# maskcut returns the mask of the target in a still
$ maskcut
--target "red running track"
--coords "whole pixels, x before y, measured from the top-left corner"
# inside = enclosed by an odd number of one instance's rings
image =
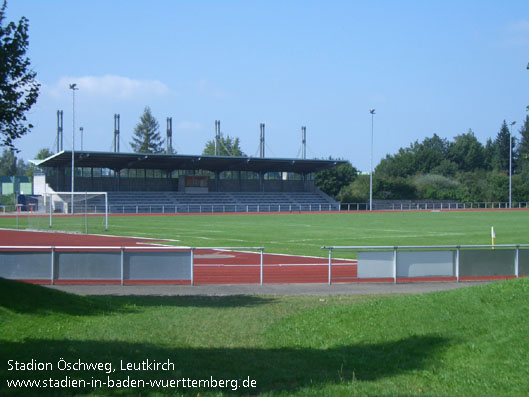
[[[195,250],[194,271],[194,279],[196,284],[236,284],[259,283],[260,277],[260,254],[255,252],[225,251],[217,250],[213,251]],[[264,253],[263,258],[263,283],[328,283],[328,260],[324,258],[271,254]],[[357,274],[356,261],[348,260],[332,259],[331,282],[351,282],[356,280]]]
[[[194,284],[243,284],[260,283],[260,253],[235,251],[194,249]],[[163,242],[163,240],[110,236],[7,230],[0,230],[0,246],[62,246],[135,247],[146,247]],[[263,258],[263,283],[328,283],[328,259],[311,257],[271,254],[264,253]],[[332,283],[343,282],[352,282],[357,280],[357,271],[356,260],[347,260],[333,259],[331,277]],[[166,280],[159,283],[167,283]]]

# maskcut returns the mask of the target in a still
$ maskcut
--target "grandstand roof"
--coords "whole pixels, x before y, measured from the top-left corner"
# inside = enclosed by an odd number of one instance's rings
[[[138,153],[125,153],[82,151],[74,153],[75,167],[98,168],[106,168],[114,170],[133,168],[175,170],[181,169],[188,170],[206,170],[214,172],[230,171],[279,172],[311,173],[319,171],[345,163],[345,161],[335,160],[320,160],[268,158],[188,155]],[[62,151],[43,160],[32,160],[34,164],[40,167],[69,167],[71,163],[71,151]]]

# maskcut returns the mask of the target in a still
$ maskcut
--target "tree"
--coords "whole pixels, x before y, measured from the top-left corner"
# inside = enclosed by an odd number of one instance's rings
[[[484,147],[484,157],[485,169],[490,170],[493,168],[494,147],[494,144],[491,138],[488,138]]]
[[[375,168],[374,174],[383,177],[407,177],[415,174],[416,170],[415,163],[415,158],[414,154],[410,148],[400,148],[397,154],[393,155],[386,155]]]
[[[510,140],[510,133],[509,128],[505,120],[504,120],[500,129],[493,144],[492,163],[492,167],[494,170],[509,173],[509,162]]]
[[[23,159],[17,159],[15,155],[16,152],[15,149],[4,149],[0,158],[0,176],[24,176],[28,172],[29,168]]]
[[[412,148],[415,155],[415,162],[417,167],[416,172],[423,173],[429,173],[436,167],[438,167],[447,156],[449,144],[447,140],[440,138],[436,133],[430,138],[425,138],[421,144],[415,143]]]
[[[472,171],[479,168],[485,168],[485,149],[475,136],[473,131],[470,128],[467,133],[456,136],[454,141],[450,146],[448,152],[448,157],[458,166],[459,170],[466,172]]]
[[[395,177],[391,178],[381,177],[376,177],[374,181],[373,191],[374,199],[387,200],[414,199],[416,196],[416,189],[411,182],[407,178]]]
[[[220,156],[234,156],[243,157],[247,155],[241,150],[240,145],[240,139],[237,137],[233,138],[228,135],[227,134],[226,139],[221,132],[219,143],[219,148],[218,152]],[[206,144],[202,154],[204,155],[215,156],[215,140],[209,140]]]
[[[519,132],[521,136],[517,149],[519,166],[522,171],[529,172],[529,115],[527,115],[524,123],[520,129]]]
[[[35,157],[35,159],[40,160],[42,160],[52,156],[53,154],[53,153],[50,149],[46,148],[41,148]]]
[[[160,135],[159,130],[159,124],[152,114],[150,108],[146,106],[138,124],[136,125],[130,145],[134,152],[139,153],[161,153],[164,151],[163,144],[163,140]]]
[[[369,179],[369,175],[359,175],[353,182],[348,185],[343,187],[340,191],[336,197],[336,199],[342,203],[366,203],[369,199],[369,188],[370,184]]]
[[[336,197],[343,187],[347,186],[353,182],[357,178],[358,170],[352,166],[350,162],[318,172],[315,178],[315,184],[324,192],[332,197]]]
[[[429,173],[435,168],[441,165],[442,161],[446,159],[449,145],[448,140],[440,138],[436,133],[430,138],[426,138],[420,143],[417,141],[407,148],[401,148],[395,156],[387,155],[379,164],[376,168],[376,174],[386,177],[396,178],[397,177],[405,178],[420,173]]]
[[[414,185],[417,190],[418,196],[424,199],[442,200],[445,199],[457,199],[457,190],[459,186],[459,181],[437,174],[427,174],[425,175],[419,175],[414,178]]]
[[[1,136],[0,141],[3,146],[16,150],[14,140],[28,133],[33,126],[27,122],[26,114],[36,102],[38,96],[40,84],[36,81],[36,73],[29,69],[31,61],[25,56],[28,48],[28,20],[23,16],[17,24],[10,22],[4,26],[5,12],[7,5],[5,0],[0,10],[0,132]]]
[[[0,158],[0,176],[14,176],[16,173],[16,158],[14,154],[14,150],[8,149],[4,149]]]
[[[50,149],[46,148],[41,148],[35,157],[35,160],[42,160],[47,158],[53,155],[53,153]],[[27,169],[27,170],[26,174],[31,177],[34,175],[34,171],[35,167],[32,163]]]

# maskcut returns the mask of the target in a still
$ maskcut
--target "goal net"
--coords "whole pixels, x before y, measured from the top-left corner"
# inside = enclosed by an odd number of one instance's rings
[[[100,233],[108,230],[108,197],[106,192],[52,192],[39,197],[38,202],[34,205],[20,208],[18,212],[21,226],[31,229],[41,230],[46,229],[86,233]]]

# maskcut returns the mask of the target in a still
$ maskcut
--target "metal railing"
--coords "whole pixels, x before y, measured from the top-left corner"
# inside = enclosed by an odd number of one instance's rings
[[[263,286],[263,265],[264,247],[180,247],[160,246],[156,247],[116,246],[0,246],[0,256],[16,253],[16,263],[5,259],[0,267],[0,277],[22,280],[33,280],[41,283],[49,279],[49,285],[54,285],[56,281],[61,280],[62,273],[75,274],[74,278],[66,279],[70,282],[92,282],[117,283],[124,286],[126,282],[142,282],[152,280],[153,273],[161,280],[165,282],[178,281],[194,285],[195,250],[237,251],[259,251],[259,284]],[[126,255],[135,252],[148,252],[151,256],[137,256],[127,265],[125,259]],[[99,254],[97,259],[78,263],[78,256],[85,254]],[[186,255],[167,259],[165,254],[170,253],[186,253]],[[165,258],[166,262],[157,270],[152,266]],[[182,276],[177,279],[173,278],[175,269]],[[149,278],[144,279],[138,278],[143,274]],[[134,271],[136,276],[131,278]],[[63,260],[61,255],[65,256]]]
[[[329,266],[329,276],[328,283],[331,284],[332,258],[333,252],[339,251],[346,252],[373,252],[377,253],[384,252],[389,254],[382,258],[364,258],[367,263],[362,263],[362,258],[358,254],[358,274],[361,274],[361,267],[365,265],[369,272],[369,263],[378,265],[382,270],[377,274],[376,269],[373,273],[376,277],[365,277],[370,281],[386,281],[390,278],[394,284],[400,278],[410,281],[415,277],[419,279],[440,279],[440,281],[460,281],[462,265],[466,267],[465,280],[505,278],[518,278],[522,276],[529,276],[529,244],[505,244],[501,245],[454,245],[422,246],[324,246],[320,248],[328,250]],[[406,277],[399,277],[399,270],[404,270],[407,265],[409,270],[413,265],[419,270],[422,264],[421,275],[413,275]],[[399,263],[399,252],[416,252],[415,258],[411,253]],[[462,261],[462,249],[468,253]],[[447,252],[452,254],[452,259],[446,256]],[[445,274],[429,274],[427,273],[440,272]],[[359,281],[363,278],[358,275]],[[449,269],[452,265],[451,275]],[[444,254],[438,255],[438,251]],[[512,266],[512,272],[508,269]]]
[[[203,213],[255,213],[264,212],[269,213],[282,212],[354,212],[369,211],[369,203],[298,203],[294,204],[278,203],[238,204],[190,204],[109,204],[109,213],[116,214],[152,214]],[[374,203],[373,210],[378,211],[383,211],[450,210],[489,209],[509,209],[508,202],[451,202],[447,203],[439,202],[396,202],[382,204]],[[20,206],[22,211],[26,211],[29,206],[15,205],[0,206],[0,214],[8,214]],[[100,204],[89,204],[86,209],[88,213],[104,213],[105,206]],[[517,202],[512,204],[512,208],[523,209],[529,208],[529,202]],[[84,213],[84,209],[76,209],[76,213]]]
[[[428,202],[415,202],[411,201],[406,203],[400,202],[397,199],[396,202],[382,203],[373,203],[373,210],[384,211],[384,210],[388,211],[439,210],[454,210],[477,209],[509,209],[509,202],[434,202],[436,201]],[[340,203],[340,211],[369,211],[369,203]],[[529,202],[517,202],[512,204],[512,208],[529,208]]]
[[[340,204],[326,203],[300,203],[296,204],[276,203],[257,203],[255,204],[176,204],[172,205],[162,204],[111,204],[109,207],[110,213],[116,214],[120,214],[134,213],[138,214],[153,213],[171,214],[182,213],[257,213],[264,212],[268,213],[279,212],[318,212],[339,211]],[[95,212],[99,210],[99,206],[93,206]]]

